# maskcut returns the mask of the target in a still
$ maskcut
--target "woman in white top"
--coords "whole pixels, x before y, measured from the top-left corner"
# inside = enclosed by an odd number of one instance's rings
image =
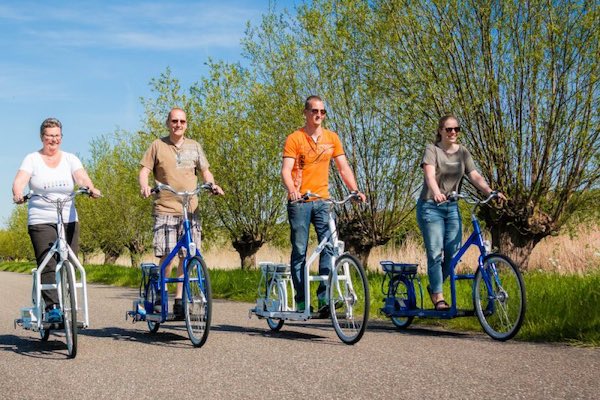
[[[70,194],[74,189],[75,183],[80,186],[85,186],[90,189],[92,197],[97,198],[102,194],[95,187],[76,155],[59,150],[62,140],[62,125],[58,119],[48,118],[40,126],[40,136],[43,146],[41,150],[28,154],[23,161],[15,177],[12,190],[14,203],[20,204],[24,202],[23,192],[27,184],[33,193],[59,198]],[[56,223],[57,219],[55,206],[35,196],[29,200],[28,215],[28,232],[30,236],[38,266],[40,265],[57,236]],[[78,220],[74,202],[72,201],[63,207],[63,219],[67,240],[72,249],[77,253],[79,231]],[[62,313],[54,306],[58,303],[57,290],[43,291],[43,296],[46,306],[46,319],[50,322],[60,322]],[[52,258],[42,273],[42,283],[55,284],[55,275],[56,259]]]

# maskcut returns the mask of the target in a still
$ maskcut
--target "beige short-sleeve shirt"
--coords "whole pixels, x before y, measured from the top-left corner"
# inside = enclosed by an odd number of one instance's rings
[[[186,138],[180,147],[175,146],[168,136],[154,141],[141,159],[140,165],[151,170],[156,181],[169,185],[177,191],[190,191],[195,189],[198,181],[197,175],[210,167],[201,145],[192,139]],[[166,191],[161,191],[157,196],[154,202],[154,214],[182,215],[182,207],[180,199]],[[194,212],[198,204],[198,198],[194,196],[190,202],[189,212]]]

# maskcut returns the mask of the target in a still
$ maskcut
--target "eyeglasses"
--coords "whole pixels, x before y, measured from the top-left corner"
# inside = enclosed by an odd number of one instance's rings
[[[186,120],[183,120],[173,119],[172,118],[171,123],[176,124],[179,122],[179,123],[184,124],[186,123]]]
[[[320,113],[320,115],[326,115],[327,111],[324,109],[311,109],[310,112],[314,115],[316,115]]]
[[[446,127],[445,130],[447,133],[451,133],[453,131],[457,131],[455,132],[459,133],[461,129],[460,127]]]

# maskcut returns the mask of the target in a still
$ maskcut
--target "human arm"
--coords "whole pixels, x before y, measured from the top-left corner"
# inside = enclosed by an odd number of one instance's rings
[[[284,157],[282,163],[281,173],[282,181],[288,193],[288,199],[293,201],[301,199],[301,194],[298,188],[294,184],[292,176],[292,171],[295,163],[295,159],[290,157]]]
[[[73,172],[73,177],[78,186],[87,187],[90,193],[91,197],[96,198],[101,197],[101,193],[99,189],[95,188],[93,183],[89,176],[84,168],[80,168]]]
[[[217,195],[221,195],[225,194],[221,187],[214,183],[214,177],[210,170],[207,168],[201,171],[201,172],[204,183],[211,183],[213,186],[212,193]]]
[[[145,198],[149,197],[151,194],[151,189],[148,185],[149,175],[151,171],[146,167],[142,166],[140,169],[138,176],[138,182],[140,186],[140,188],[141,196]]]
[[[14,179],[12,189],[13,201],[17,204],[21,204],[24,202],[23,191],[25,187],[28,183],[32,175],[26,171],[19,169]]]
[[[334,158],[337,167],[340,174],[340,176],[347,187],[351,192],[356,192],[360,198],[362,202],[366,202],[366,198],[365,194],[359,191],[357,183],[353,172],[349,164],[345,155],[341,155]]]
[[[446,195],[442,193],[437,182],[435,177],[436,171],[435,166],[430,164],[423,164],[424,175],[425,183],[430,190],[433,194],[435,203],[440,203],[446,200]]]
[[[491,194],[492,190],[485,180],[485,178],[475,170],[472,170],[468,175],[470,182],[479,190],[486,195]],[[498,197],[503,200],[507,200],[506,199],[505,195],[498,191]]]

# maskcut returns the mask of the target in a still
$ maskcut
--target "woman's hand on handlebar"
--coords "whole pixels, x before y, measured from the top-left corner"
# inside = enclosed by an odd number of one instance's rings
[[[442,203],[448,200],[446,195],[442,193],[436,193],[438,194],[434,194],[434,201],[439,204],[440,203]]]

